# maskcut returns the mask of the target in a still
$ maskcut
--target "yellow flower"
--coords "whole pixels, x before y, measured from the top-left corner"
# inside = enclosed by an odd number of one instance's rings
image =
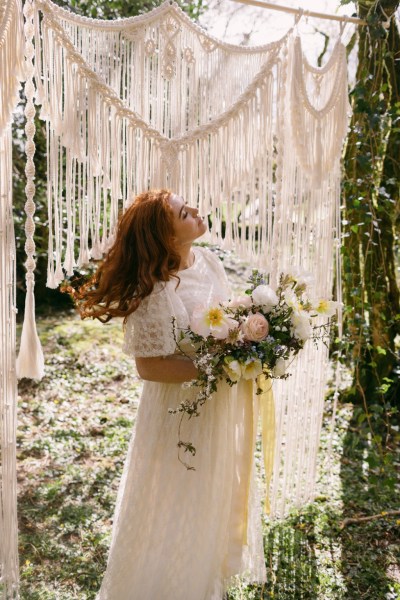
[[[223,310],[217,307],[213,307],[208,310],[205,315],[205,320],[207,324],[211,327],[218,327],[222,325],[224,317],[224,313]]]
[[[338,304],[337,302],[331,301],[324,299],[320,299],[315,306],[316,313],[326,316],[330,317],[334,315],[336,312]]]
[[[254,359],[250,358],[246,360],[246,363],[242,367],[242,375],[245,380],[254,379],[262,373],[262,362],[258,359]]]
[[[223,308],[217,305],[206,306],[199,306],[194,309],[190,322],[191,330],[205,338],[210,335],[217,339],[225,339],[228,337],[230,330],[235,329],[239,327],[239,323],[230,317],[224,312]]]

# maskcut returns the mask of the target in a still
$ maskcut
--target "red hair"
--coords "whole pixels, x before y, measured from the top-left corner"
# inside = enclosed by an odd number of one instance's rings
[[[93,317],[105,322],[116,316],[125,318],[136,310],[142,300],[151,293],[157,281],[168,281],[179,270],[180,256],[175,247],[173,222],[174,214],[168,201],[171,195],[169,190],[162,189],[145,192],[136,197],[132,205],[120,216],[117,227],[115,242],[89,281],[77,289],[67,288],[72,295],[82,318]]]

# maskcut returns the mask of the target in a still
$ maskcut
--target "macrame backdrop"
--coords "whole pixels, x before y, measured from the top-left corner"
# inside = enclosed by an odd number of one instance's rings
[[[86,265],[90,257],[99,259],[113,241],[113,232],[119,209],[129,204],[137,193],[150,187],[167,186],[180,192],[191,203],[198,204],[201,212],[213,214],[212,240],[223,240],[229,248],[234,240],[238,253],[259,262],[271,252],[271,229],[273,190],[269,184],[277,158],[274,142],[277,132],[276,100],[284,75],[289,34],[280,42],[249,49],[222,43],[208,36],[174,4],[167,3],[143,16],[111,22],[83,19],[57,7],[47,0],[37,0],[35,21],[37,101],[42,105],[41,116],[48,122],[48,186],[50,234],[48,285],[54,288],[66,275],[72,275],[74,266]],[[74,242],[79,231],[79,256],[74,256]],[[258,222],[263,223],[257,244],[256,233]],[[222,236],[223,218],[226,222],[226,237]],[[244,238],[247,228],[250,242]]]
[[[271,272],[271,282],[276,284],[281,270],[297,264],[315,275],[317,295],[330,298],[332,292],[334,255],[340,240],[339,198],[340,154],[349,116],[345,47],[338,41],[325,68],[310,67],[294,30],[290,30],[281,40],[263,46],[248,48],[222,43],[197,26],[173,3],[167,2],[144,16],[110,22],[82,18],[53,5],[49,0],[36,0],[35,31],[37,100],[48,128],[48,195],[50,227],[48,285],[54,287],[77,266],[83,266],[92,258],[100,258],[113,242],[113,232],[120,208],[127,207],[137,193],[151,187],[171,187],[212,218],[211,240],[227,248],[234,248],[240,256]],[[271,492],[272,515],[283,516],[292,505],[300,506],[313,497],[328,359],[326,348],[316,349],[310,344],[293,367],[291,379],[276,383],[276,450]],[[75,240],[79,238],[79,254],[75,256]]]
[[[314,292],[317,297],[331,298],[334,275],[336,269],[336,295],[339,302],[338,319],[340,336],[342,329],[342,298],[340,280],[340,155],[350,113],[350,106],[348,101],[346,51],[339,39],[336,44],[329,60],[323,68],[313,68],[307,61],[302,51],[300,38],[296,37],[292,42],[286,93],[280,96],[280,120],[278,150],[281,157],[276,178],[276,199],[272,238],[271,272],[273,281],[282,269],[296,265],[311,273],[315,279]],[[327,376],[329,372],[328,349],[321,344],[317,347],[309,342],[298,356],[290,371],[292,376],[287,380],[274,381],[274,393],[276,400],[276,442],[275,461],[271,486],[271,513],[280,516],[285,515],[291,506],[299,507],[313,498],[316,478],[316,468]],[[336,370],[336,389],[339,374]]]
[[[0,4],[0,74],[1,78],[0,93],[0,445],[1,449],[0,468],[0,597],[7,599],[16,598],[18,582],[18,567],[16,471],[16,417],[17,395],[16,366],[16,321],[15,282],[15,244],[12,209],[12,148],[11,127],[12,113],[18,101],[18,91],[23,75],[23,49],[22,12],[20,0],[2,0]]]
[[[316,69],[307,64],[295,26],[279,41],[251,48],[222,43],[198,27],[171,1],[144,15],[110,22],[76,16],[46,0],[25,0],[27,127],[27,305],[19,361],[19,376],[42,376],[42,357],[34,325],[33,271],[34,153],[34,98],[46,123],[49,224],[48,287],[57,287],[66,275],[103,255],[113,243],[117,215],[144,189],[166,186],[181,194],[203,214],[212,215],[210,240],[235,251],[250,263],[269,272],[271,284],[276,284],[281,270],[298,265],[314,274],[316,296],[331,297],[336,253],[337,299],[341,302],[339,258],[340,230],[339,206],[340,156],[348,119],[346,51],[339,39],[326,66]],[[274,469],[270,488],[271,516],[280,517],[313,498],[328,359],[327,351],[309,344],[291,367],[292,378],[274,383],[276,426]],[[10,237],[6,255],[11,262]],[[2,285],[2,307],[6,303]]]

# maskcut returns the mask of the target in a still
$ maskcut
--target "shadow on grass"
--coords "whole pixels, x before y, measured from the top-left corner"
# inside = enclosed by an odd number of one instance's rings
[[[314,544],[315,544],[314,528],[311,514],[307,519],[294,522],[290,528],[286,526],[278,525],[270,529],[265,541],[265,552],[267,567],[267,575],[269,582],[265,587],[263,598],[302,598],[309,600],[317,598],[318,584],[318,578]]]
[[[46,488],[44,481],[40,485],[36,482],[26,487],[19,499],[19,534],[20,556],[22,558],[20,600],[86,600],[93,599],[104,571],[107,548],[107,535],[99,524],[98,506],[88,497],[71,497],[71,486],[61,486],[57,490]]]
[[[353,418],[349,423],[343,446],[340,475],[342,485],[343,519],[375,515],[381,515],[376,519],[365,522],[361,521],[345,526],[341,532],[342,558],[342,573],[346,586],[346,600],[398,600],[400,596],[400,523],[399,516],[385,515],[387,511],[400,509],[400,501],[396,486],[399,482],[396,473],[396,443],[386,457],[380,457],[369,440],[360,436],[356,422]]]
[[[315,509],[310,505],[299,514],[294,515],[282,521],[270,523],[264,536],[264,546],[267,574],[267,583],[262,586],[248,586],[231,588],[226,599],[230,600],[262,600],[274,598],[276,600],[317,600],[319,587],[318,572],[315,549],[316,539],[314,527],[316,518]]]

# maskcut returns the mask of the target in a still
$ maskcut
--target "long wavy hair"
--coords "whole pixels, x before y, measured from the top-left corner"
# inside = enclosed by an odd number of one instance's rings
[[[115,242],[90,279],[76,290],[71,287],[63,288],[70,293],[82,318],[96,318],[103,322],[107,322],[113,317],[124,317],[124,321],[133,312],[137,309],[141,301],[152,292],[156,282],[169,280],[176,275],[181,260],[175,245],[173,222],[174,215],[168,199],[172,195],[168,189],[148,191],[137,196],[131,206],[120,216],[117,226]]]

